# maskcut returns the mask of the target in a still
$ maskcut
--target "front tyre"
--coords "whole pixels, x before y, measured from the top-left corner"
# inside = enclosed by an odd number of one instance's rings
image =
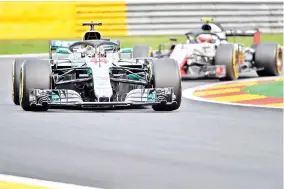
[[[230,81],[237,80],[239,76],[239,72],[238,68],[239,68],[237,59],[238,57],[237,51],[233,44],[221,44],[217,49],[215,57],[215,65],[225,65],[226,69],[226,75],[224,78],[220,78],[220,80],[225,80]]]
[[[33,59],[35,60],[31,60],[25,61],[22,65],[21,70],[21,74],[20,95],[20,104],[23,110],[28,111],[34,111],[39,110],[44,111],[48,110],[48,106],[44,106],[38,109],[37,108],[30,105],[29,94],[29,90],[32,89],[50,89],[51,87],[51,67],[49,62],[45,60],[39,60]]]
[[[22,63],[26,60],[18,59],[16,59],[12,64],[12,99],[15,105],[20,105],[20,75],[21,67]]]
[[[181,104],[182,93],[181,80],[180,71],[177,63],[175,60],[168,58],[162,58],[153,61],[152,72],[153,70],[153,84],[154,88],[172,88],[174,89],[174,93],[176,97],[176,103],[170,105],[162,104],[153,105],[152,108],[156,111],[173,111],[179,109],[179,108]]]

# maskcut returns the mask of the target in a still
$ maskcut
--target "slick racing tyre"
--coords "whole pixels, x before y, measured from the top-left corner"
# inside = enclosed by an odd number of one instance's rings
[[[146,45],[135,45],[133,48],[133,58],[146,57],[150,57],[152,55],[151,48],[150,46]]]
[[[237,59],[237,51],[234,46],[233,44],[222,44],[217,48],[215,58],[215,65],[225,65],[226,67],[226,75],[224,78],[220,78],[220,80],[226,80],[228,81],[233,80],[237,80],[239,76],[239,71]]]
[[[255,50],[254,61],[256,65],[257,68],[261,68],[263,70],[258,70],[257,73],[260,76],[278,76],[281,74],[283,65],[283,55],[282,50],[279,46],[278,44],[270,43],[264,43],[256,46]]]
[[[21,67],[22,63],[26,60],[20,59],[15,59],[12,65],[12,99],[15,105],[20,105],[20,75]]]
[[[51,68],[50,63],[46,60],[39,60],[33,59],[35,60],[28,60],[23,63],[21,68],[20,77],[20,82],[21,80],[20,87],[20,104],[23,110],[28,111],[38,111],[36,110],[44,111],[48,110],[48,106],[43,106],[39,108],[31,106],[30,104],[29,97],[29,89],[35,88],[38,89],[50,89],[51,87]]]
[[[171,87],[174,89],[174,93],[176,97],[176,103],[170,105],[160,104],[154,105],[152,106],[153,110],[158,111],[173,111],[179,109],[181,102],[182,93],[181,80],[180,71],[177,63],[175,60],[167,58],[162,58],[160,59],[154,60],[152,68],[153,76],[153,84],[154,88],[166,88]]]

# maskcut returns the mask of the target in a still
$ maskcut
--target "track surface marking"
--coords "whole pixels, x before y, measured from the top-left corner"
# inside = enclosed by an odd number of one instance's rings
[[[62,183],[46,181],[28,178],[12,176],[10,175],[1,175],[0,173],[0,189],[102,189],[100,188],[88,187]]]
[[[229,105],[246,106],[251,107],[274,108],[284,108],[283,98],[272,98],[262,95],[247,93],[240,90],[244,87],[251,86],[256,84],[274,81],[278,81],[283,80],[283,77],[272,77],[268,78],[258,78],[228,82],[208,84],[207,85],[190,88],[183,91],[183,97],[194,100],[205,102],[224,104]]]

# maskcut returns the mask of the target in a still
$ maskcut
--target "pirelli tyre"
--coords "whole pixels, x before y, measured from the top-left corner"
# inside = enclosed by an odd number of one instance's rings
[[[174,89],[174,93],[176,96],[176,103],[170,105],[162,104],[154,105],[152,106],[153,110],[158,111],[173,111],[179,109],[179,108],[181,104],[182,93],[181,78],[180,71],[177,63],[175,60],[168,58],[162,58],[153,61],[152,69],[153,81],[153,87],[156,88],[164,88],[171,87]]]
[[[282,50],[278,44],[274,43],[264,43],[262,44],[258,44],[255,48],[254,60],[256,67],[261,70],[257,70],[257,74],[260,76],[278,76],[281,74],[283,65],[283,54]]]
[[[226,67],[226,75],[224,78],[220,78],[220,80],[224,80],[228,81],[237,80],[239,76],[239,68],[237,58],[237,51],[234,45],[235,44],[222,44],[217,48],[215,57],[214,59],[215,65],[225,65]]]
[[[20,105],[20,75],[21,67],[22,63],[26,60],[22,59],[16,59],[12,64],[12,99],[14,104],[16,105]]]
[[[135,45],[133,48],[133,58],[146,57],[151,57],[153,56],[152,51],[150,46],[146,45]]]
[[[46,104],[46,106],[38,107],[34,107],[30,105],[29,96],[29,89],[35,88],[38,89],[50,89],[51,87],[51,67],[49,61],[45,60],[39,60],[36,59],[32,60],[28,60],[23,63],[21,67],[20,77],[20,104],[23,110],[28,111],[45,111],[49,108]]]

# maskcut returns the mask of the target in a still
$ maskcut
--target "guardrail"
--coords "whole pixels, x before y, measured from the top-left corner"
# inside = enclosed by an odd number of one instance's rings
[[[183,34],[191,29],[200,29],[200,17],[211,17],[215,18],[216,22],[220,22],[226,28],[247,28],[258,27],[263,33],[279,33],[283,32],[283,0],[257,0],[259,1],[251,0],[234,1],[230,0],[163,0],[127,0],[127,13],[128,35],[164,35]]]
[[[81,38],[83,33],[87,28],[81,26],[81,22],[98,21],[103,22],[103,27],[96,28],[105,36],[111,37],[120,36],[151,35],[176,35],[183,34],[192,29],[200,28],[200,17],[211,17],[215,18],[217,22],[221,22],[225,28],[244,28],[259,27],[262,32],[275,33],[279,33],[283,32],[283,0],[257,0],[259,1],[249,0],[236,1],[228,0],[178,0],[174,1],[170,0],[126,0],[124,1],[105,1],[101,2],[91,1],[82,1],[70,2],[66,1],[56,2],[52,1],[48,2],[40,1],[21,2],[3,1],[0,2],[0,39],[72,39]]]

